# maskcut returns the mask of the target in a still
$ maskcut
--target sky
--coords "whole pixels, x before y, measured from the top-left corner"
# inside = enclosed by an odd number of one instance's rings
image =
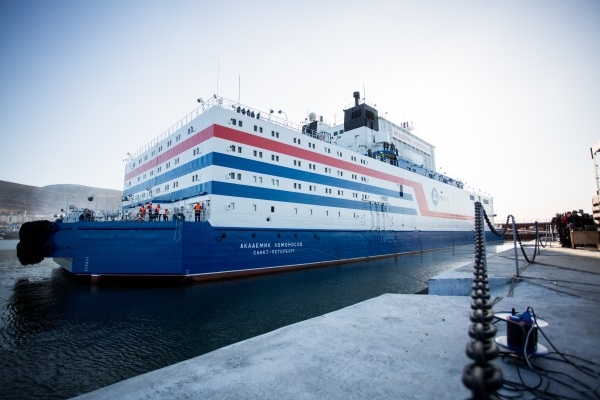
[[[435,0],[257,1],[54,0],[0,0],[0,180],[35,186],[69,183],[122,190],[126,154],[137,150],[198,106],[196,99],[217,94],[260,110],[283,109],[290,121],[301,123],[311,111],[332,123],[343,121],[343,109],[353,103],[352,92],[358,91],[393,123],[412,122],[417,135],[435,146],[438,169],[493,197],[498,222],[513,214],[518,222],[547,221],[557,212],[578,209],[591,213],[596,184],[590,148],[600,140],[600,0]]]

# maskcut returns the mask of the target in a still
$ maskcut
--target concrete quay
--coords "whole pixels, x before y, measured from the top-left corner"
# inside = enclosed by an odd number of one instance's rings
[[[206,399],[466,399],[472,394],[462,383],[463,368],[472,361],[464,353],[470,339],[468,335],[473,263],[430,279],[428,295],[386,294],[322,316],[297,323],[146,374],[135,377],[83,395],[77,399]],[[549,323],[541,330],[560,352],[597,363],[586,365],[600,375],[600,250],[560,248],[554,243],[536,256],[535,263],[527,265],[519,249],[519,264],[524,268],[517,279],[513,249],[487,256],[487,267],[495,313],[514,309],[521,313],[531,306],[539,319]],[[578,392],[553,382],[541,388],[565,398],[600,398],[600,391],[594,379],[580,376],[580,370],[551,360],[552,354],[531,359],[534,368],[554,369],[576,377],[593,388],[590,392]],[[505,380],[519,381],[516,367],[498,358],[494,362],[502,371]],[[528,384],[535,385],[539,379],[520,369]],[[506,335],[506,322],[499,321],[497,337]],[[551,344],[540,333],[538,343],[553,351]],[[533,246],[525,245],[528,256],[533,255]],[[521,398],[534,398],[533,393],[523,392]],[[573,383],[562,375],[560,379]]]

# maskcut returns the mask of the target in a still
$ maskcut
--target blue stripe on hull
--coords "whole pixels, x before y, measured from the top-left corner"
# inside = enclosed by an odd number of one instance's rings
[[[204,222],[125,222],[82,222],[70,224],[57,224],[58,230],[53,236],[55,250],[51,257],[72,259],[71,272],[80,275],[174,275],[185,276],[259,272],[261,269],[310,266],[325,263],[337,263],[352,260],[431,250],[474,243],[473,231],[374,231],[278,230],[231,229],[215,228]],[[488,231],[488,240],[497,240]]]

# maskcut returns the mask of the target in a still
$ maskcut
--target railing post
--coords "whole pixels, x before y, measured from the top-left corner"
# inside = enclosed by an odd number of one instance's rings
[[[515,261],[516,271],[516,275],[518,278],[519,274],[518,256],[517,245],[517,237],[516,226],[514,216],[511,215],[512,221],[513,238],[514,248]]]
[[[539,255],[541,250],[540,245],[540,244],[539,225],[537,221],[535,222],[536,234],[536,246],[537,254]]]

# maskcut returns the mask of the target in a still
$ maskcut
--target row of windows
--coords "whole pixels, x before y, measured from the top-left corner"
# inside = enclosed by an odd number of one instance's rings
[[[229,209],[231,210],[235,209],[235,203],[233,202],[229,204]],[[252,207],[252,211],[257,212],[258,208],[257,204],[253,204]],[[360,214],[353,212],[353,218],[356,219],[360,218]],[[271,213],[275,213],[275,206],[270,206],[270,211]],[[330,214],[329,210],[324,210],[325,212],[325,216],[330,216]],[[298,214],[298,208],[294,206],[294,214]],[[337,211],[337,215],[338,217],[342,217],[342,213],[341,211]],[[310,215],[314,215],[314,210],[312,209],[307,210],[309,211]],[[290,214],[288,213],[286,212],[286,214]],[[336,215],[334,214],[332,213],[332,215]]]
[[[489,201],[488,199],[484,199],[482,200],[483,204],[489,205]],[[475,201],[475,197],[474,195],[470,195],[470,200]]]
[[[187,131],[188,135],[194,132],[194,130],[193,126],[190,126]],[[175,141],[178,142],[181,140],[181,135],[179,134],[175,136]],[[151,154],[151,158],[155,156],[157,152],[157,150],[152,150]],[[168,140],[166,144],[167,147],[170,147],[172,144],[172,140]],[[162,144],[158,148],[158,153],[162,152],[163,148]],[[143,160],[144,162],[148,160],[148,154],[146,154]],[[141,165],[142,161],[141,157],[138,161],[138,165]],[[135,163],[131,165],[132,170],[135,166]]]
[[[229,147],[229,150],[241,154],[242,152],[242,147],[231,144]],[[253,150],[253,156],[259,158],[263,158],[263,151]],[[293,159],[293,166],[301,167],[302,163],[301,160]],[[271,154],[271,161],[279,162],[279,155],[275,154]],[[308,164],[310,170],[316,170],[316,165],[311,163]],[[325,173],[332,173],[331,167],[324,167]],[[338,176],[343,176],[343,170],[337,170]],[[360,177],[363,182],[368,182],[368,178],[364,177]],[[358,179],[358,175],[352,173],[352,179]],[[338,151],[338,156],[342,157],[343,153]],[[351,157],[354,161],[357,158],[353,156]]]
[[[230,179],[242,180],[242,173],[230,172],[227,176]],[[261,176],[253,175],[253,181],[256,183],[263,184],[263,177]],[[302,190],[302,184],[297,182],[293,182],[294,189]],[[272,186],[279,186],[279,179],[271,178],[271,182]],[[309,185],[308,187],[309,191],[313,192],[317,191],[317,185]],[[325,188],[325,194],[331,194],[333,193],[331,188]],[[338,188],[337,193],[340,197],[344,195],[344,191]],[[197,174],[192,177],[192,181],[198,180]],[[354,198],[358,198],[358,193],[354,192],[352,194]],[[362,199],[368,199],[368,195],[363,195]]]

